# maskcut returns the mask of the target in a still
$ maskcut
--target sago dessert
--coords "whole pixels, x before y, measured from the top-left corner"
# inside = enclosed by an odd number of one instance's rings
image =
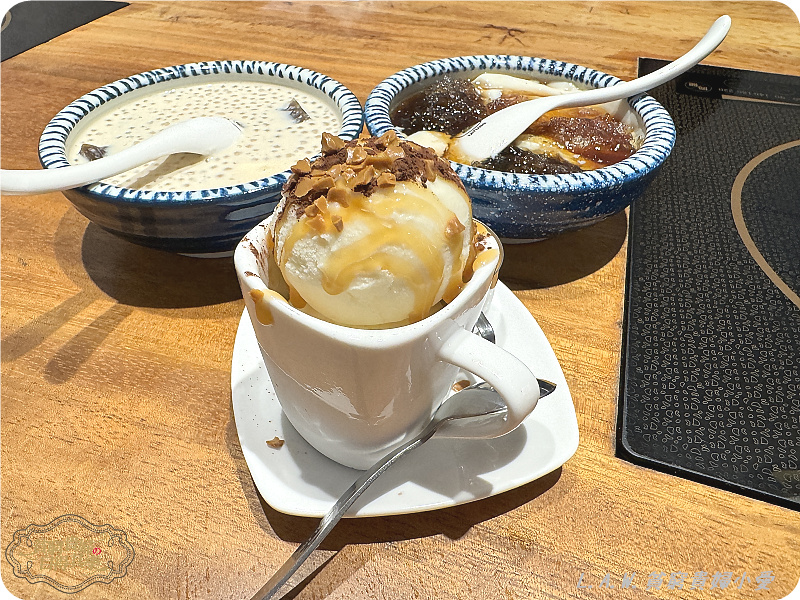
[[[451,301],[469,280],[479,252],[486,250],[487,237],[472,220],[471,202],[459,178],[447,162],[430,149],[399,138],[392,130],[382,136],[346,142],[330,134],[323,134],[322,155],[311,163],[307,158],[292,166],[293,174],[284,187],[268,238],[268,250],[286,285],[284,291],[292,305],[318,317],[342,325],[367,328],[397,326],[421,320],[444,303]]]
[[[257,180],[287,170],[297,158],[315,153],[322,131],[339,130],[342,118],[331,103],[303,89],[267,82],[221,78],[207,83],[180,83],[166,87],[160,84],[127,100],[113,102],[83,128],[77,128],[69,138],[68,161],[79,164],[122,150],[146,139],[168,126],[193,117],[206,116],[224,117],[237,121],[243,129],[240,139],[229,147],[207,156],[184,153],[163,157],[107,179],[103,183],[132,189],[166,191],[196,190],[232,186]]]

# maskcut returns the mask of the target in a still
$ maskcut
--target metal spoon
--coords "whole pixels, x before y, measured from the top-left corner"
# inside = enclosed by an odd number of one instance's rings
[[[79,187],[110,177],[166,155],[178,153],[211,154],[229,146],[239,139],[242,131],[241,125],[229,119],[216,117],[200,117],[187,120],[165,128],[151,137],[135,145],[105,157],[83,164],[51,169],[29,170],[0,170],[0,193],[12,195],[39,194]]]
[[[577,107],[603,103],[627,98],[651,89],[676,77],[694,66],[716,49],[726,36],[731,26],[730,16],[724,15],[717,19],[697,45],[681,57],[654,72],[639,78],[607,87],[538,98],[513,105],[490,115],[465,132],[455,137],[451,143],[449,153],[456,160],[469,164],[490,158],[506,148],[534,122],[545,113],[556,108]]]
[[[270,600],[281,588],[321,543],[359,496],[384,472],[403,455],[426,442],[444,425],[452,425],[456,428],[489,419],[501,419],[505,417],[506,408],[496,391],[487,383],[481,382],[465,388],[447,399],[435,413],[431,422],[419,435],[389,453],[363,474],[347,489],[324,517],[311,537],[298,547],[295,551],[262,588],[253,596],[252,600]],[[539,379],[540,399],[555,391],[556,384]],[[482,324],[480,331],[490,334],[493,342],[494,331],[485,316],[481,312]],[[488,335],[481,336],[489,339]]]
[[[481,312],[474,328],[472,332],[476,333],[491,343],[496,343],[496,336],[493,327],[483,312]]]

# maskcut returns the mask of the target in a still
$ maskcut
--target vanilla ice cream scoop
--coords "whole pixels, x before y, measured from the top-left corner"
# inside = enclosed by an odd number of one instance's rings
[[[412,323],[425,317],[442,301],[448,302],[458,294],[470,273],[464,273],[472,261],[474,229],[470,200],[461,182],[448,163],[428,148],[398,138],[392,130],[380,137],[345,142],[334,136],[323,133],[322,156],[313,162],[302,160],[292,168],[293,174],[285,186],[273,223],[272,238],[275,261],[288,285],[291,304],[334,323],[356,327],[383,327]]]

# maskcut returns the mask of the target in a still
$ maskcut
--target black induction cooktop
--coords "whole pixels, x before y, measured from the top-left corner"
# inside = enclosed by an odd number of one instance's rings
[[[671,113],[678,133],[675,149],[644,196],[631,206],[620,400],[617,427],[617,455],[632,462],[791,508],[800,509],[800,77],[700,65],[650,93]],[[640,59],[639,74],[649,73],[666,63],[651,59]]]

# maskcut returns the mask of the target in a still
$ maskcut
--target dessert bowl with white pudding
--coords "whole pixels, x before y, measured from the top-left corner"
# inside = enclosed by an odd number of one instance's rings
[[[442,59],[411,67],[387,78],[372,91],[365,104],[366,125],[374,136],[394,128],[400,135],[429,146],[448,159],[472,198],[474,214],[506,241],[531,241],[590,225],[620,211],[642,194],[670,153],[675,140],[675,127],[667,111],[646,94],[603,105],[553,111],[535,122],[515,143],[497,156],[473,165],[458,155],[452,139],[497,110],[532,98],[618,84],[617,78],[583,66],[541,58],[500,55],[484,55]]]
[[[78,210],[97,225],[132,242],[172,252],[202,256],[230,253],[245,233],[271,213],[280,198],[281,187],[291,175],[291,164],[317,151],[322,131],[334,131],[343,139],[352,139],[360,133],[364,121],[360,103],[344,85],[322,74],[301,67],[262,61],[217,61],[173,66],[127,77],[89,92],[60,111],[45,128],[39,143],[40,160],[47,169],[84,163],[123,150],[182,120],[198,117],[225,117],[242,125],[242,136],[231,146],[209,155],[173,154],[102,181],[63,192]]]

